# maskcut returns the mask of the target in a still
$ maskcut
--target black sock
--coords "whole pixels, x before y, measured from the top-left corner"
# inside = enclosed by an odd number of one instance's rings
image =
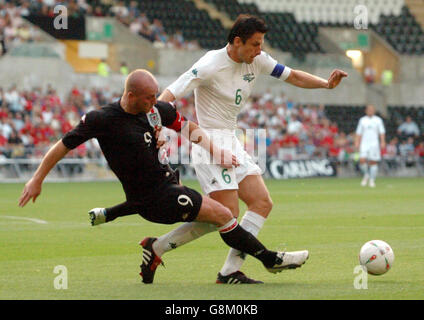
[[[276,259],[276,252],[271,251],[267,250],[263,244],[255,237],[249,232],[244,229],[244,228],[237,224],[237,226],[231,230],[226,232],[220,232],[221,237],[227,245],[242,252],[246,253],[253,256],[261,261],[266,267],[270,267],[274,266]]]
[[[125,202],[109,208],[106,208],[106,222],[109,222],[119,217],[135,214],[137,214],[137,209],[131,204],[127,202]]]

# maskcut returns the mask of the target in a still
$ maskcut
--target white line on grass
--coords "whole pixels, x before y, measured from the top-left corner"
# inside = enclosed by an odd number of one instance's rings
[[[49,222],[40,219],[32,218],[23,217],[11,216],[0,216],[1,217],[9,219],[20,220],[25,220],[40,224],[46,224]]]

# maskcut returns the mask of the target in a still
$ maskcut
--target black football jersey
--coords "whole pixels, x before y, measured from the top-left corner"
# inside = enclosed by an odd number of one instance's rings
[[[169,165],[160,163],[156,146],[155,127],[165,126],[180,132],[184,118],[180,115],[172,104],[159,101],[152,112],[148,114],[141,113],[136,115],[125,112],[120,105],[120,100],[105,106],[99,110],[92,111],[84,115],[79,123],[75,128],[64,135],[62,141],[67,148],[72,149],[92,138],[96,138],[105,157],[111,169],[116,175],[122,184],[128,200],[139,201],[158,193],[162,184],[170,183],[173,173]]]

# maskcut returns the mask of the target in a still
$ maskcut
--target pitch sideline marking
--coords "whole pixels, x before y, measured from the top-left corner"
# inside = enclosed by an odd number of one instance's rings
[[[7,218],[10,219],[23,220],[27,220],[35,223],[42,224],[48,224],[48,222],[40,219],[32,218],[23,217],[11,216],[0,216],[1,217]]]

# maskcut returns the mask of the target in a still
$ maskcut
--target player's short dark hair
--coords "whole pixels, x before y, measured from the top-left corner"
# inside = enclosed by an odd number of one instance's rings
[[[265,33],[269,30],[265,23],[266,22],[262,19],[251,15],[243,14],[238,16],[237,20],[235,22],[230,31],[227,39],[230,44],[233,44],[235,37],[240,37],[244,44],[255,32]]]

